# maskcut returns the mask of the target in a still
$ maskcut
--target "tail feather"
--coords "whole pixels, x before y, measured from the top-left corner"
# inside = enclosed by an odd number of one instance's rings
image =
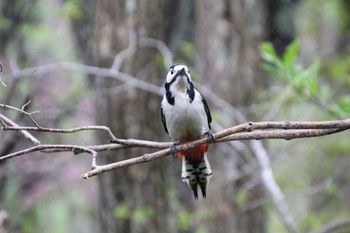
[[[182,157],[182,174],[181,176],[183,181],[187,183],[192,190],[195,198],[198,199],[198,193],[197,189],[199,185],[200,188],[202,193],[203,198],[206,198],[206,188],[212,175],[212,171],[209,162],[205,153],[202,159],[198,161],[199,160],[193,160]]]

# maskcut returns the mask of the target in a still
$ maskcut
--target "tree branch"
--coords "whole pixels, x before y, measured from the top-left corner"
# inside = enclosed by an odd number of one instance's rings
[[[270,129],[266,127],[272,122],[261,122],[255,123],[251,122],[242,124],[219,132],[214,134],[215,142],[221,142],[237,140],[267,139],[272,138],[286,139],[289,140],[297,138],[314,137],[336,133],[350,128],[350,119],[346,126],[342,123],[327,122],[323,125],[318,122],[290,122],[289,129],[294,126],[299,127],[303,126],[312,128],[305,130],[302,129],[298,130],[284,130],[256,131],[243,131],[248,129],[247,126],[254,126],[258,128],[263,127],[261,128]],[[105,165],[98,166],[89,172],[82,175],[83,178],[87,178],[112,170],[137,164],[151,161],[174,153],[177,151],[187,150],[198,146],[204,143],[212,143],[207,137],[194,141],[176,146],[173,149],[169,148],[152,153],[129,159]],[[164,146],[171,145],[171,143],[164,144],[154,143],[155,147],[154,148],[163,148]],[[142,141],[136,146],[147,147],[149,141]],[[332,124],[338,124],[342,125],[340,128],[330,129]],[[284,122],[274,122],[276,127],[279,125],[286,127]],[[317,125],[321,127],[325,127],[325,129],[312,129]],[[133,147],[132,142],[127,146]]]
[[[346,218],[346,219],[335,221],[327,224],[319,229],[315,231],[312,231],[312,233],[330,233],[335,232],[335,231],[347,226],[350,226],[350,218]]]
[[[84,146],[70,145],[49,144],[42,144],[44,145],[39,145],[35,146],[22,150],[12,153],[8,154],[4,156],[0,157],[0,161],[2,161],[16,157],[38,151],[49,153],[56,152],[62,152],[71,151],[75,153],[77,152],[75,151],[79,151],[79,153],[84,152],[91,154],[94,157],[96,157],[97,153],[96,151]]]
[[[36,151],[48,152],[67,151],[72,151],[75,153],[87,152],[93,155],[92,170],[82,175],[83,178],[87,178],[112,170],[141,163],[148,162],[183,150],[187,150],[198,146],[204,143],[212,143],[208,138],[204,138],[187,143],[171,147],[172,142],[158,142],[134,139],[117,139],[108,127],[104,126],[87,126],[68,129],[60,129],[37,127],[22,127],[15,125],[4,116],[0,115],[3,125],[3,130],[10,130],[19,132],[34,143],[34,145],[39,145],[24,150],[0,157],[0,161]],[[221,131],[214,134],[216,143],[238,140],[267,139],[284,139],[289,140],[298,138],[315,137],[331,134],[346,130],[350,128],[350,118],[344,120],[313,122],[250,122],[241,124]],[[102,130],[108,133],[111,143],[102,145],[86,146],[64,145],[40,145],[40,142],[26,131],[35,131],[53,133],[73,133],[86,130]],[[96,159],[97,151],[118,150],[126,147],[130,148],[135,147],[141,147],[159,149],[163,149],[153,153],[147,154],[137,157],[128,159],[105,165],[96,165]]]
[[[0,161],[2,161],[18,156],[36,151],[48,152],[53,153],[53,152],[72,151],[76,154],[83,152],[92,153],[92,170],[82,175],[83,178],[87,178],[112,170],[141,163],[147,162],[181,151],[190,149],[198,146],[204,143],[212,143],[208,138],[204,138],[173,147],[171,142],[158,142],[135,139],[118,139],[112,132],[109,127],[103,126],[86,126],[68,129],[61,129],[40,127],[30,115],[37,112],[27,113],[24,109],[29,102],[20,109],[2,104],[0,106],[10,108],[20,112],[28,116],[36,126],[32,127],[21,127],[0,113],[0,121],[3,126],[3,130],[17,131],[32,142],[35,146],[0,157]],[[336,133],[350,128],[350,118],[344,120],[313,122],[253,122],[244,123],[221,131],[214,134],[216,143],[238,140],[282,139],[290,140],[297,138],[316,137]],[[62,145],[42,145],[39,141],[27,131],[35,131],[53,133],[74,133],[87,130],[101,130],[106,132],[109,137],[110,144],[90,146]],[[105,165],[97,165],[96,161],[97,151],[117,150],[128,147],[139,147],[163,149],[159,151]]]
[[[15,130],[25,138],[29,140],[35,145],[40,145],[41,143],[41,142],[26,130],[21,128],[14,122],[5,116],[1,114],[0,115],[0,121],[3,126],[4,131],[6,127],[10,127],[19,128],[18,130]],[[2,158],[1,156],[0,158]]]

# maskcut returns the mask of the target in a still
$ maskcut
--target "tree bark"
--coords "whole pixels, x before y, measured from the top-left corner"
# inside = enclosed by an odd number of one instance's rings
[[[215,1],[205,0],[196,0],[196,35],[195,40],[197,48],[197,54],[195,63],[200,81],[222,98],[234,106],[246,106],[254,101],[254,90],[263,85],[259,64],[259,45],[265,37],[265,24],[266,12],[264,1],[226,0]],[[264,192],[259,184],[247,193],[247,199],[243,204],[233,201],[238,192],[244,193],[244,187],[255,179],[253,176],[246,175],[232,183],[232,177],[238,177],[244,174],[244,168],[248,166],[254,166],[255,161],[247,143],[244,150],[238,151],[231,150],[225,155],[217,149],[208,159],[222,167],[213,170],[214,175],[212,183],[228,184],[221,187],[215,196],[212,205],[222,207],[215,219],[220,232],[238,232],[243,233],[260,232],[266,232],[266,212],[261,207],[250,209],[248,204],[262,197]],[[221,123],[225,126],[237,124],[239,120],[231,120],[236,117],[228,116],[226,112],[221,112]],[[232,157],[232,153],[238,154]],[[211,231],[217,231],[214,227]]]
[[[121,170],[117,172],[99,176],[101,232],[159,232],[163,229],[167,229],[170,209],[167,193],[172,176],[168,174],[172,169],[174,163],[170,158],[143,165]],[[122,1],[104,0],[99,2],[96,20],[96,61],[99,66],[111,67],[115,55],[129,46],[131,33],[135,35],[136,40],[143,36],[159,39],[163,39],[163,30],[162,26],[163,18],[163,1]],[[161,126],[159,108],[161,98],[157,95],[131,88],[117,81],[96,77],[97,111],[97,123],[110,126],[118,137],[134,137],[155,140],[159,140],[163,134]],[[157,57],[154,49],[140,47],[136,44],[135,51],[122,64],[122,71],[148,82],[160,85],[163,81],[160,66],[157,62]],[[135,149],[119,154],[111,153],[98,159],[106,163],[121,159],[129,158],[142,153],[148,153],[143,149]]]

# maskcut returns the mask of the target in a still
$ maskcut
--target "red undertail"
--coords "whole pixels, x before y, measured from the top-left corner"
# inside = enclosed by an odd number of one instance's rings
[[[178,152],[178,158],[182,160],[184,156],[187,160],[194,162],[194,163],[202,161],[203,159],[204,154],[207,152],[208,148],[208,144],[206,143],[194,148],[184,151],[182,151]]]

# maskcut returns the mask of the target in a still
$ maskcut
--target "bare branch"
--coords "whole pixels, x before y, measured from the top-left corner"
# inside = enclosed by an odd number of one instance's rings
[[[0,66],[0,82],[5,88],[6,86],[6,84],[2,81],[2,77],[1,73],[3,72],[3,67],[1,63]]]
[[[350,218],[346,218],[346,219],[335,221],[327,224],[319,229],[315,231],[312,231],[312,233],[331,233],[336,231],[344,227],[349,226],[350,226]]]
[[[97,154],[97,152],[88,148],[83,146],[71,145],[60,145],[52,144],[54,145],[46,144],[44,145],[39,145],[35,146],[22,150],[13,153],[0,157],[0,161],[6,160],[12,158],[30,153],[38,151],[45,152],[59,152],[70,151],[75,152],[76,150],[85,152],[91,154],[94,158]]]
[[[254,140],[269,139],[282,139],[289,140],[293,139],[302,138],[316,137],[328,135],[340,132],[349,129],[349,127],[344,127],[346,128],[326,129],[310,129],[302,130],[304,129],[292,130],[275,130],[271,131],[257,130],[252,132],[246,133],[235,133],[217,140],[216,142],[221,142],[237,140],[249,140],[256,139]]]
[[[25,138],[29,140],[35,145],[39,145],[41,144],[40,141],[31,134],[26,130],[22,129],[19,129],[18,132],[19,133]],[[3,130],[4,129],[10,125],[10,127],[19,127],[19,125],[18,125],[5,116],[1,114],[0,115],[0,121],[3,126]]]
[[[136,32],[133,30],[129,29],[128,31],[129,39],[129,47],[124,50],[123,50],[116,55],[114,59],[113,63],[111,67],[111,70],[119,71],[123,61],[129,56],[130,56],[136,52],[137,45],[136,43],[137,41],[136,36]]]
[[[296,138],[300,138],[321,136],[336,133],[350,128],[350,119],[337,122],[339,121],[328,121],[323,125],[319,122],[257,122],[255,123],[251,122],[239,125],[219,132],[214,135],[216,142],[220,142],[236,140],[277,138],[290,140]],[[88,178],[111,170],[151,161],[174,153],[177,151],[187,150],[198,146],[204,143],[211,143],[207,137],[191,142],[179,145],[171,149],[166,149],[149,154],[145,154],[141,156],[113,163],[106,165],[98,166],[91,171],[82,175],[83,178]],[[301,129],[297,130],[283,130],[261,131],[249,131],[255,128],[262,128],[266,129],[277,128],[300,128],[303,126],[310,129],[305,130]],[[339,128],[331,129],[330,126],[342,126]],[[138,146],[146,146],[141,140]],[[326,129],[315,129],[317,128],[323,127]],[[127,146],[132,147],[132,143]]]
[[[158,50],[162,55],[164,59],[164,64],[165,62],[166,67],[170,67],[173,63],[173,58],[172,53],[170,50],[163,41],[157,39],[145,37],[143,37],[142,39],[141,37],[140,44],[142,46],[153,47],[158,49]]]
[[[145,154],[141,156],[134,158],[112,163],[106,165],[102,165],[94,167],[93,168],[90,172],[84,173],[81,177],[85,179],[90,178],[90,177],[104,173],[108,171],[114,170],[120,168],[135,165],[141,163],[149,162],[156,159],[163,157],[167,155],[175,153],[176,151],[171,148],[167,148],[169,149],[166,149],[149,154]]]
[[[27,108],[25,107],[29,105],[31,101],[30,100],[22,106],[21,109],[19,109],[15,107],[4,104],[1,104],[0,102],[0,107],[2,107],[14,110],[26,115],[33,123],[37,128],[41,128],[41,126],[39,126],[39,125],[34,119],[31,115],[41,112],[39,111],[28,112],[23,109]],[[6,128],[6,126],[3,127]]]
[[[101,67],[85,65],[76,63],[66,62],[59,63],[55,63],[41,66],[33,67],[28,68],[21,70],[5,75],[5,77],[12,78],[21,78],[30,76],[35,75],[43,75],[52,72],[62,70],[68,70],[86,74],[94,75],[98,77],[102,77],[113,78],[126,83],[131,86],[159,95],[163,94],[163,90],[158,86],[136,78],[130,75],[121,72],[117,70],[113,70],[108,68],[101,68]]]
[[[30,115],[35,114],[40,112],[41,111],[28,112],[24,111],[24,109],[30,102],[30,101],[28,102],[21,107],[21,109],[14,107],[9,105],[3,104],[0,103],[0,106],[6,108],[11,109],[17,111],[26,115]]]
[[[107,133],[109,137],[110,141],[113,141],[117,143],[121,140],[119,139],[117,139],[108,127],[104,126],[87,126],[79,127],[68,129],[47,128],[43,127],[32,127],[8,126],[4,126],[3,129],[6,130],[19,131],[17,130],[37,131],[41,132],[58,133],[75,133],[80,131],[97,130],[101,130],[107,132]]]
[[[316,122],[250,122],[238,125],[221,131],[214,134],[216,142],[221,142],[237,140],[265,139],[274,138],[291,140],[297,138],[313,137],[326,135],[336,133],[350,128],[350,119],[345,120]],[[116,138],[109,128],[105,126],[87,126],[68,129],[62,129],[30,127],[10,126],[4,125],[4,130],[27,131],[36,131],[54,133],[73,133],[86,130],[102,130],[107,132],[110,138],[111,142],[124,145],[111,148],[110,145],[95,146],[100,150],[107,150],[118,149],[128,147],[142,147],[163,149],[173,145],[169,142],[158,142],[134,139],[120,139]],[[137,163],[150,161],[167,155],[176,152],[165,149],[145,156],[137,157],[123,163],[119,162],[115,167],[116,168],[133,165]],[[176,151],[187,150],[205,143],[210,143],[206,137],[201,139],[174,147]]]
[[[134,139],[118,139],[107,126],[88,126],[69,129],[58,129],[38,127],[21,127],[11,124],[8,125],[4,123],[4,130],[13,130],[21,132],[36,131],[54,133],[73,133],[86,130],[102,130],[108,133],[111,142],[118,143],[117,145],[109,144],[111,145],[89,146],[82,147],[71,145],[59,145],[56,147],[53,145],[43,145],[43,147],[35,147],[5,156],[1,157],[0,161],[24,154],[39,150],[44,152],[67,151],[74,149],[76,153],[87,152],[93,155],[93,159],[92,164],[93,170],[82,175],[83,178],[87,178],[115,169],[151,161],[177,152],[190,149],[198,146],[204,143],[211,143],[208,138],[204,138],[191,142],[179,145],[170,149],[172,143],[168,142],[157,142]],[[336,133],[350,128],[350,118],[345,120],[314,122],[250,122],[241,124],[221,131],[214,134],[216,142],[221,142],[237,140],[266,139],[271,138],[288,139],[311,137],[321,136]],[[105,165],[96,165],[96,151],[121,149],[126,147],[142,147],[162,149],[163,150],[133,158]],[[24,133],[28,139],[28,136],[36,146],[39,142]],[[8,118],[2,117],[2,122],[6,122]],[[24,110],[13,108],[19,111]]]

